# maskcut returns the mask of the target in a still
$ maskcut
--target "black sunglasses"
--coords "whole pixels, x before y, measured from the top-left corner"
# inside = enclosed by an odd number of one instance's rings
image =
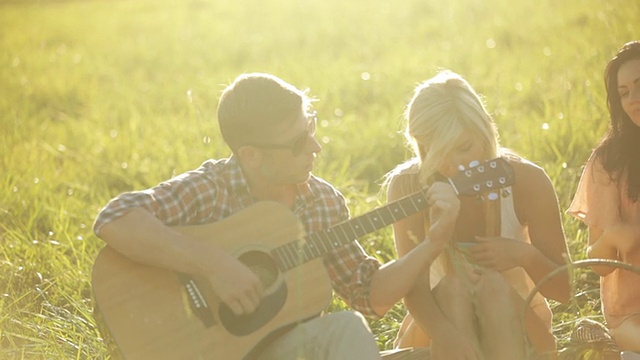
[[[307,114],[307,121],[308,119],[307,129],[298,135],[288,144],[272,144],[250,143],[245,145],[261,148],[268,149],[290,149],[293,156],[299,156],[304,150],[310,137],[312,137],[315,135],[317,126],[317,116],[316,112]]]

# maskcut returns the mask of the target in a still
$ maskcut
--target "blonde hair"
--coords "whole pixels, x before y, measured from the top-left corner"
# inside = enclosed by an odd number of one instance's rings
[[[499,139],[496,127],[492,118],[486,110],[482,100],[469,83],[458,74],[445,70],[416,87],[413,97],[406,107],[405,118],[407,122],[405,135],[415,155],[414,159],[408,162],[415,164],[419,161],[421,182],[427,184],[430,178],[442,164],[443,160],[453,149],[455,141],[464,133],[469,132],[474,133],[481,142],[488,160],[499,155]]]

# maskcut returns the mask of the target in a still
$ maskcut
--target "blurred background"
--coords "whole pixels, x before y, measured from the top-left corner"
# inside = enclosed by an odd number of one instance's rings
[[[499,128],[503,144],[543,167],[554,181],[562,210],[568,206],[583,165],[608,125],[602,70],[621,45],[640,36],[640,2],[613,0],[522,1],[500,0],[393,0],[260,0],[125,0],[115,1],[93,0],[0,0],[0,252],[0,359],[109,358],[92,316],[90,275],[94,257],[103,245],[90,231],[93,220],[101,206],[120,192],[144,188],[195,167],[208,158],[223,158],[230,154],[220,137],[215,114],[219,94],[226,85],[243,72],[270,72],[300,88],[308,88],[320,117],[318,136],[324,146],[315,171],[346,194],[352,215],[359,215],[385,203],[380,187],[383,175],[409,156],[402,133],[404,108],[417,84],[445,68],[462,74],[482,95]],[[569,306],[553,304],[555,332],[563,345],[577,316],[600,318],[596,276],[588,271],[576,271],[576,296]],[[371,323],[381,349],[389,348],[405,309],[399,303],[386,317]],[[359,239],[368,252],[385,261],[396,257],[389,228]],[[587,235],[576,221],[563,217],[573,260],[582,259]],[[337,298],[330,309],[344,307]]]

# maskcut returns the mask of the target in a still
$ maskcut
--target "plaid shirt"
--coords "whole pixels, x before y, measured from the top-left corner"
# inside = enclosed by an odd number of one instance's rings
[[[111,200],[98,215],[94,227],[94,232],[98,235],[102,226],[123,215],[133,208],[140,207],[144,208],[168,226],[187,225],[195,225],[219,221],[243,209],[257,201],[250,193],[247,181],[235,157],[226,159],[205,161],[198,169],[181,174],[150,189],[124,193]],[[353,308],[368,316],[377,317],[370,304],[369,293],[373,273],[379,268],[380,264],[375,258],[368,257],[356,240],[350,244],[336,249],[323,256],[334,291]],[[349,211],[342,194],[332,186],[318,177],[312,176],[308,182],[299,185],[293,212],[309,234],[325,229],[348,219]]]

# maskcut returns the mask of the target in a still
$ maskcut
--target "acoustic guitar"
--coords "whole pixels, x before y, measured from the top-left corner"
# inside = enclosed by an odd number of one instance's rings
[[[93,266],[92,283],[97,315],[101,327],[106,330],[121,356],[127,359],[250,359],[256,357],[263,345],[299,322],[318,316],[329,305],[332,295],[331,284],[322,260],[324,255],[361,237],[427,208],[428,204],[424,190],[317,233],[305,234],[301,224],[288,208],[277,202],[259,202],[219,222],[194,226],[176,227],[179,231],[205,241],[214,241],[235,256],[259,276],[266,290],[259,306],[253,314],[237,316],[215,294],[205,279],[131,261],[108,246],[100,251]],[[506,160],[498,158],[461,171],[449,181],[460,196],[472,196],[514,184],[513,170]]]

